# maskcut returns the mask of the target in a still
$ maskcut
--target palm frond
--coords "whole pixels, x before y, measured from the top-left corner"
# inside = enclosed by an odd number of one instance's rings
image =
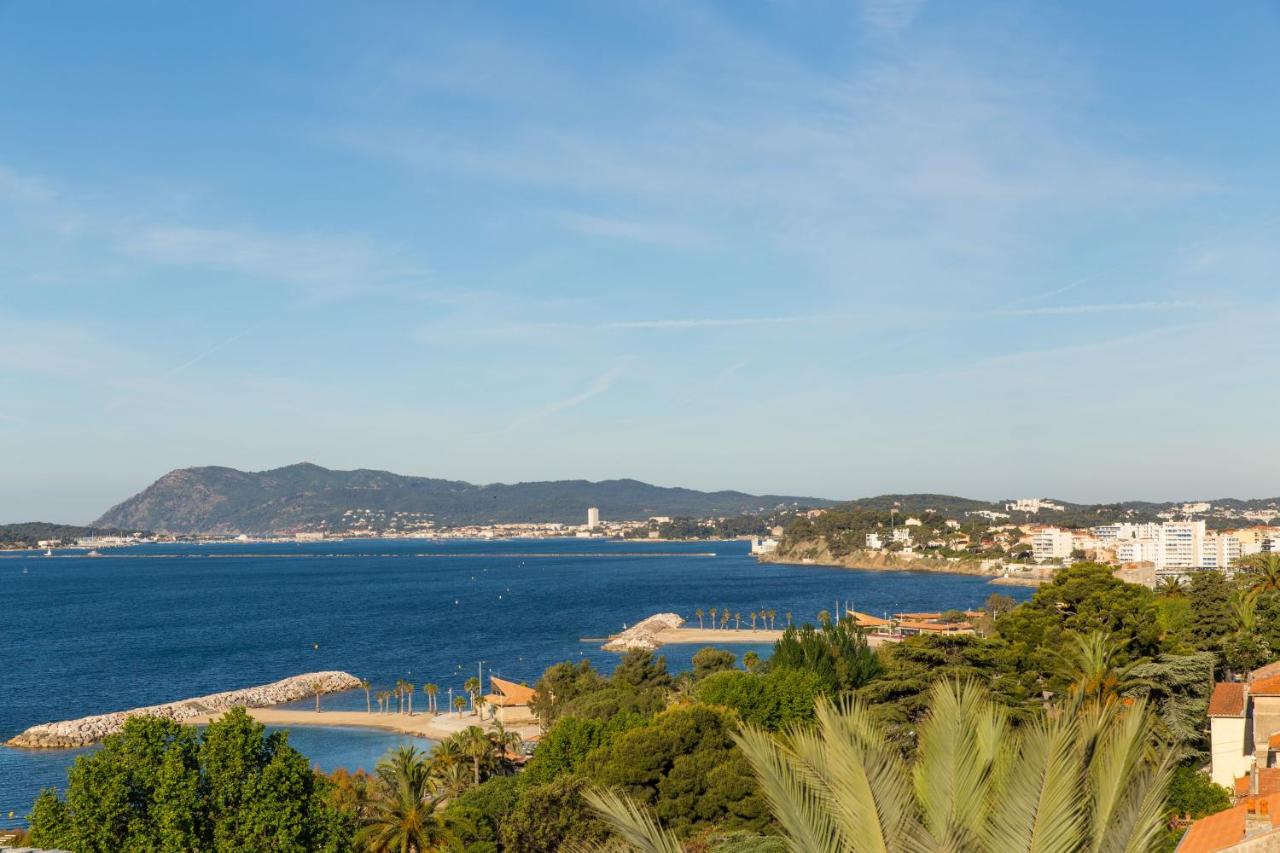
[[[639,853],[682,853],[682,847],[674,835],[662,829],[652,815],[638,806],[630,799],[613,791],[600,789],[592,789],[585,792],[585,799],[610,826],[623,843]]]

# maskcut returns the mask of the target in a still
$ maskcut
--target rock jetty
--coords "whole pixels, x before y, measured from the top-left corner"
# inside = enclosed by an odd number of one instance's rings
[[[238,706],[254,708],[271,706],[312,696],[318,692],[324,694],[359,688],[361,681],[351,674],[340,671],[324,671],[293,676],[269,684],[168,703],[60,722],[46,723],[31,727],[6,743],[13,747],[43,749],[77,748],[94,744],[122,730],[127,719],[136,716],[158,716],[181,722],[203,715],[214,715]]]
[[[607,651],[626,651],[636,649],[652,651],[663,645],[659,636],[662,632],[680,627],[686,621],[675,613],[660,613],[649,617],[612,637],[601,647]]]

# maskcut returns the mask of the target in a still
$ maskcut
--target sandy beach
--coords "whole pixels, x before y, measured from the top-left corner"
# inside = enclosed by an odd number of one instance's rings
[[[320,711],[270,707],[248,709],[248,713],[256,720],[266,725],[283,727],[300,726],[350,727],[385,730],[439,741],[472,725],[487,729],[491,723],[467,712],[459,716],[454,713],[436,715],[417,713],[412,715],[391,713],[385,714],[354,711]],[[540,730],[536,724],[506,726],[508,731],[514,731],[527,739],[537,736]],[[219,715],[206,715],[183,721],[195,725],[206,725]]]
[[[773,643],[782,637],[783,630],[754,629],[707,629],[680,627],[666,629],[654,635],[663,644],[704,644],[708,645],[752,643]]]

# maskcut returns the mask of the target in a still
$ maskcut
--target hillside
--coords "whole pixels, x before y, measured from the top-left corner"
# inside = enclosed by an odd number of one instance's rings
[[[377,470],[334,471],[307,462],[262,472],[246,472],[224,467],[187,468],[170,472],[140,493],[108,510],[95,524],[177,533],[265,533],[289,531],[326,523],[330,529],[343,529],[347,511],[368,510],[385,517],[396,512],[429,519],[441,526],[473,524],[553,521],[581,524],[588,506],[597,506],[606,519],[642,519],[657,515],[707,517],[771,512],[781,506],[826,507],[835,503],[823,499],[769,495],[755,496],[733,491],[703,492],[689,489],[659,487],[629,479],[594,482],[579,480],[480,485],[460,481],[404,476]]]

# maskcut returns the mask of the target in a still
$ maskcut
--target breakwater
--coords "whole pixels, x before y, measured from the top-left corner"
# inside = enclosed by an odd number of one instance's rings
[[[64,749],[88,746],[122,730],[127,719],[137,716],[156,716],[184,722],[200,717],[213,716],[237,706],[260,708],[292,701],[315,695],[351,690],[360,687],[360,679],[343,671],[324,671],[297,675],[264,685],[229,691],[173,702],[65,721],[40,724],[27,729],[7,742],[8,746],[35,749]]]

